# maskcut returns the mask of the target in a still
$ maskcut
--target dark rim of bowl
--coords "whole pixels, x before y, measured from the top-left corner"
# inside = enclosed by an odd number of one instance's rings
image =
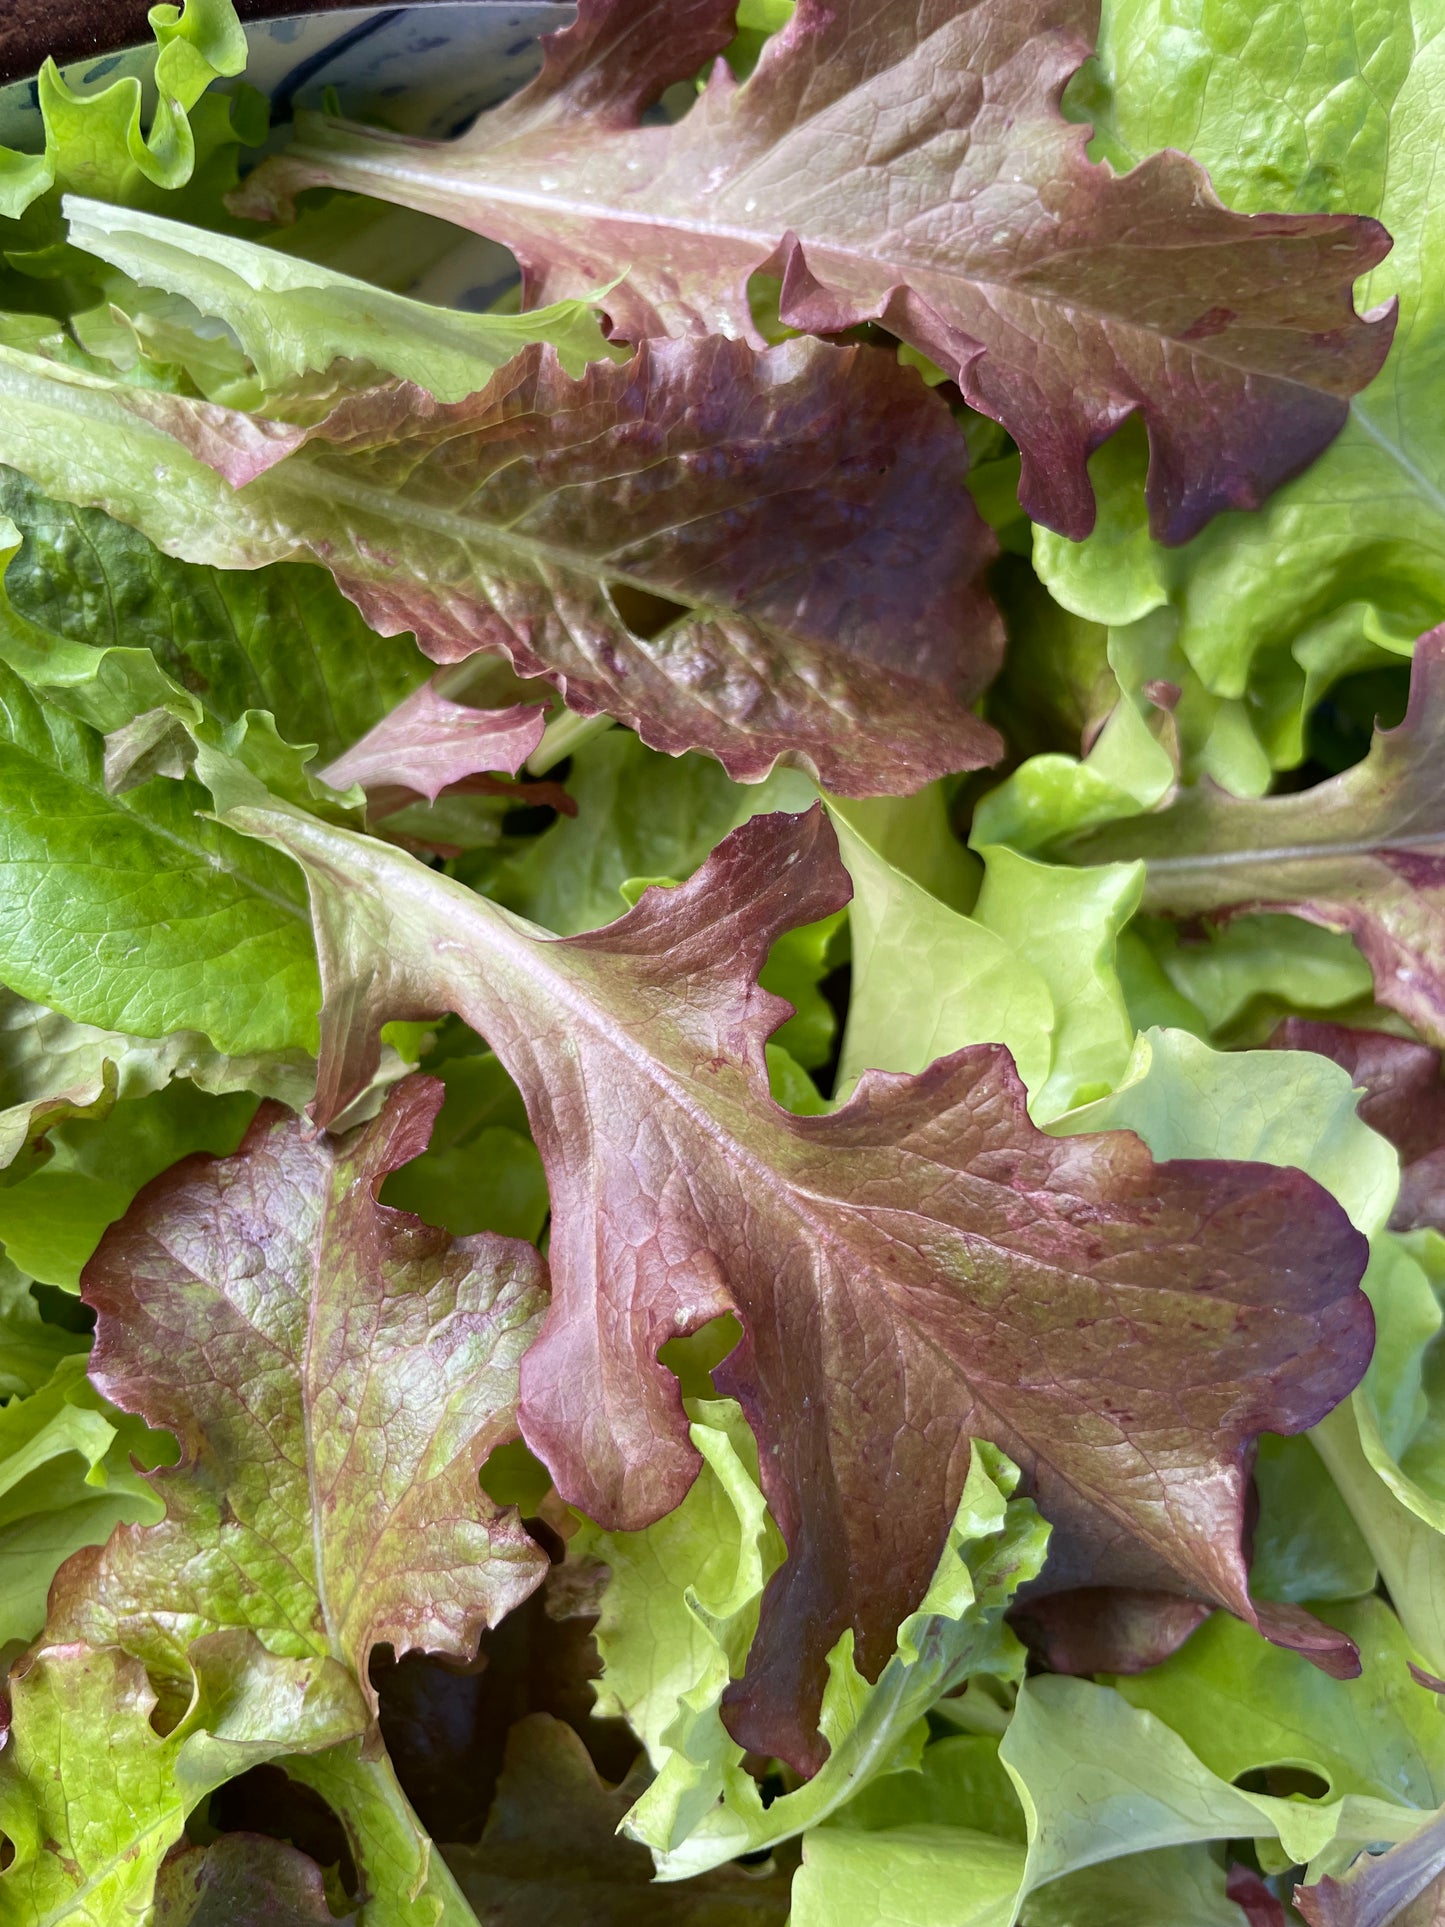
[[[0,86],[35,76],[48,55],[61,64],[103,56],[146,43],[152,38],[146,17],[152,0],[0,0]],[[327,12],[359,4],[359,0],[233,0],[243,22]],[[408,0],[408,4],[435,4],[438,0]]]

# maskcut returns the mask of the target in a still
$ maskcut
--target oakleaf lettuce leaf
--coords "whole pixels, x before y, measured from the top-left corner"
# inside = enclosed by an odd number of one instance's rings
[[[1344,1865],[1361,1846],[1406,1838],[1419,1826],[1419,1810],[1394,1800],[1351,1793],[1321,1804],[1256,1793],[1232,1785],[1209,1768],[1170,1727],[1151,1713],[1135,1708],[1116,1690],[1087,1681],[1056,1676],[1031,1678],[1021,1687],[1013,1718],[999,1754],[1015,1783],[1027,1817],[1029,1844],[1023,1885],[1026,1892],[1083,1867],[1110,1860],[1121,1851],[1136,1853],[1198,1841],[1241,1838],[1280,1842],[1285,1863]]]
[[[693,753],[673,759],[651,750],[630,730],[612,729],[581,743],[573,753],[566,786],[577,804],[577,815],[562,819],[474,879],[482,893],[556,934],[569,936],[607,924],[618,916],[622,887],[633,878],[688,878],[729,831],[759,812],[807,809],[817,793],[804,773],[780,765],[761,784],[736,784],[715,760]]]
[[[339,792],[359,783],[366,793],[372,819],[385,816],[419,797],[433,803],[443,790],[487,772],[516,773],[541,742],[546,720],[544,707],[530,704],[491,709],[451,701],[433,678],[403,701],[339,757],[317,772],[319,779]]]
[[[1343,1066],[1359,1093],[1359,1116],[1395,1146],[1401,1161],[1400,1189],[1390,1224],[1394,1230],[1432,1229],[1445,1232],[1445,1197],[1441,1190],[1445,1172],[1445,1086],[1441,1080],[1441,1053],[1412,1039],[1383,1032],[1292,1017],[1282,1022],[1268,1041],[1273,1048],[1317,1051]]]
[[[1349,290],[1388,245],[1380,227],[1348,216],[1266,215],[1247,223],[1216,202],[1203,171],[1177,153],[1159,153],[1123,178],[1086,160],[1084,132],[1063,121],[1057,95],[1088,52],[1092,8],[1031,0],[1006,11],[914,0],[881,13],[866,0],[802,0],[741,86],[719,62],[694,109],[675,125],[637,125],[640,111],[732,40],[732,0],[700,0],[659,35],[651,0],[590,0],[573,27],[551,38],[540,78],[447,147],[309,118],[288,151],[252,176],[233,205],[250,215],[284,213],[301,187],[340,185],[449,217],[507,244],[525,266],[527,300],[581,295],[608,272],[626,277],[605,299],[615,327],[630,339],[717,329],[756,342],[746,283],[758,271],[781,277],[780,320],[822,334],[877,319],[956,380],[968,403],[1004,424],[1022,452],[1021,502],[1031,515],[1076,538],[1093,526],[1087,453],[1136,410],[1149,425],[1151,523],[1164,540],[1183,541],[1225,505],[1252,505],[1318,453],[1343,425],[1349,397],[1377,371],[1392,332],[1390,316],[1355,317]],[[899,132],[874,151],[880,124]]]
[[[963,449],[944,403],[881,351],[792,340],[762,353],[719,338],[643,344],[627,363],[594,362],[573,382],[548,346],[526,348],[477,395],[449,407],[402,383],[345,398],[313,427],[286,426],[0,349],[0,389],[6,397],[0,454],[54,495],[104,508],[187,560],[247,570],[282,559],[318,559],[382,634],[412,630],[433,659],[453,662],[484,648],[508,655],[520,674],[546,676],[579,714],[613,713],[667,753],[704,748],[736,778],[758,779],[785,757],[845,794],[911,790],[941,774],[994,761],[1000,740],[968,707],[995,670],[1002,643],[997,614],[976,580],[994,545],[964,486]]]
[[[477,1488],[477,1470],[491,1448],[513,1435],[517,1360],[537,1326],[543,1268],[532,1247],[485,1235],[461,1242],[375,1202],[383,1176],[423,1148],[442,1093],[421,1078],[396,1088],[379,1118],[342,1140],[311,1136],[277,1105],[263,1107],[234,1158],[186,1158],[147,1188],[86,1268],[84,1293],[99,1315],[91,1377],[120,1406],[170,1428],[182,1442],[183,1470],[158,1473],[151,1483],[167,1507],[163,1524],[117,1533],[103,1551],[73,1558],[55,1584],[50,1634],[124,1646],[162,1674],[175,1674],[191,1642],[210,1632],[244,1625],[280,1655],[332,1654],[370,1695],[367,1660],[377,1641],[469,1656],[478,1632],[535,1588],[546,1558]],[[269,1387],[264,1409],[247,1395],[257,1372]],[[403,1399],[409,1420],[404,1439],[390,1422]]]
[[[1403,1238],[1383,1230],[1393,1211],[1396,1181],[1389,1144],[1356,1114],[1357,1096],[1347,1069],[1309,1051],[1218,1052],[1185,1033],[1162,1031],[1141,1036],[1130,1073],[1116,1093],[1057,1122],[1053,1129],[1129,1125],[1161,1156],[1256,1157],[1307,1171],[1329,1187],[1372,1241],[1371,1263],[1362,1282],[1373,1304],[1377,1337],[1369,1366],[1356,1392],[1311,1430],[1310,1440],[1327,1469],[1380,1573],[1413,1647],[1436,1673],[1445,1670],[1445,1535],[1440,1531],[1442,1482],[1436,1384],[1426,1358],[1443,1316],[1432,1281],[1444,1273],[1440,1240],[1429,1232]],[[1282,1078],[1270,1060],[1290,1062]]]
[[[375,1200],[385,1175],[424,1148],[441,1090],[420,1078],[397,1088],[378,1119],[339,1140],[311,1133],[278,1106],[264,1107],[234,1158],[186,1158],[147,1188],[86,1269],[86,1293],[100,1316],[91,1374],[124,1410],[143,1411],[179,1436],[183,1463],[146,1481],[166,1515],[70,1558],[52,1587],[47,1633],[76,1651],[121,1649],[174,1693],[199,1654],[238,1642],[303,1678],[341,1681],[351,1713],[309,1748],[306,1721],[282,1705],[273,1756],[320,1791],[344,1823],[372,1899],[366,1917],[416,1927],[466,1921],[464,1902],[407,1803],[374,1733],[376,1699],[367,1664],[377,1642],[471,1656],[479,1632],[536,1587],[547,1557],[478,1486],[478,1468],[494,1446],[515,1435],[516,1363],[537,1325],[544,1271],[532,1247],[484,1234],[461,1242]],[[177,1835],[185,1801],[157,1837],[162,1851]],[[142,1857],[135,1893],[142,1904],[155,1863]]]
[[[552,1311],[523,1368],[523,1432],[567,1499],[611,1531],[646,1527],[684,1499],[699,1466],[673,1377],[655,1356],[660,1343],[731,1311],[746,1335],[714,1376],[719,1393],[738,1398],[759,1441],[765,1492],[790,1554],[768,1588],[745,1676],[728,1691],[728,1728],[739,1742],[816,1769],[827,1655],[851,1626],[860,1672],[874,1677],[936,1570],[967,1476],[969,1435],[989,1437],[1016,1462],[1055,1536],[1049,1574],[1057,1585],[1156,1582],[1254,1617],[1239,1549],[1247,1440],[1312,1424],[1356,1382],[1371,1344],[1367,1309],[1355,1289],[1364,1247],[1335,1202],[1301,1174],[1224,1161],[1155,1166],[1129,1134],[1053,1139],[1033,1129],[1008,1051],[986,1044],[954,1052],[917,1078],[870,1072],[839,1111],[796,1118],[768,1096],[764,1044],[787,1010],[755,984],[777,933],[839,909],[850,888],[822,813],[752,819],[678,889],[653,890],[606,931],[555,941],[398,852],[274,804],[221,770],[214,777],[229,821],[290,851],[308,871],[328,993],[318,1115],[324,1120],[370,1072],[380,1022],[453,1008],[489,1041],[524,1093],[551,1190]]]

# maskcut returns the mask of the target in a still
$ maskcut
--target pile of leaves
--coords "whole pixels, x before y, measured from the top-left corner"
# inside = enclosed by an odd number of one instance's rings
[[[0,1634],[10,1668],[0,1780],[0,1922],[397,1927],[1380,1927],[1445,1919],[1445,236],[1445,0],[1284,0],[1242,12],[1198,1],[584,0],[528,87],[444,145],[313,113],[269,134],[229,0],[154,11],[156,109],[133,80],[82,97],[43,73],[44,153],[0,155]],[[487,310],[430,306],[403,291],[470,232],[514,252],[521,289]]]

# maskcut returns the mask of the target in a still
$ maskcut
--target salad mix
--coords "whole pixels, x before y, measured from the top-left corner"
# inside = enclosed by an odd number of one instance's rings
[[[1445,0],[583,0],[528,87],[443,144],[317,112],[271,128],[229,0],[155,7],[154,106],[133,78],[84,96],[42,72],[43,153],[0,153],[0,1632],[11,1667],[0,1777],[0,1921],[35,1927],[354,1921],[366,1927],[1421,1927],[1445,1917],[1445,206]],[[405,292],[471,233],[512,250],[521,283],[478,312]]]

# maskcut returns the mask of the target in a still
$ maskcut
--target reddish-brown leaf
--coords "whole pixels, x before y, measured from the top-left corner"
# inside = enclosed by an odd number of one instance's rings
[[[1362,1093],[1358,1106],[1360,1118],[1392,1142],[1402,1158],[1400,1191],[1390,1222],[1398,1232],[1427,1227],[1445,1231],[1445,1084],[1441,1080],[1441,1052],[1422,1044],[1392,1034],[1293,1017],[1285,1019],[1268,1039],[1270,1048],[1317,1051],[1343,1066]]]
[[[883,350],[798,339],[757,354],[740,341],[713,339],[644,343],[628,362],[597,361],[572,379],[549,346],[529,347],[465,402],[444,405],[408,383],[388,384],[345,399],[310,427],[272,422],[188,398],[118,385],[113,394],[133,440],[143,415],[175,462],[172,437],[232,486],[194,469],[178,483],[185,513],[154,488],[102,490],[103,506],[185,557],[245,568],[283,557],[320,561],[381,634],[413,631],[429,656],[450,663],[484,649],[506,654],[523,677],[546,677],[578,714],[611,713],[667,754],[707,750],[738,780],[759,780],[782,758],[844,794],[906,793],[943,774],[996,761],[1002,741],[970,708],[999,666],[1001,622],[979,579],[997,548],[966,487],[966,448],[942,399]],[[0,452],[65,492],[41,446],[0,436]]]
[[[184,1674],[184,1655],[193,1639],[220,1628],[247,1627],[278,1655],[338,1658],[370,1694],[368,1659],[375,1644],[469,1655],[480,1632],[540,1584],[548,1562],[514,1517],[479,1491],[477,1470],[493,1447],[516,1434],[517,1367],[544,1303],[544,1269],[533,1247],[487,1234],[458,1239],[375,1201],[386,1175],[425,1149],[443,1090],[436,1081],[415,1077],[394,1088],[380,1117],[341,1138],[328,1138],[275,1104],[264,1104],[234,1157],[190,1156],[145,1187],[84,1271],[84,1297],[99,1313],[92,1375],[115,1404],[177,1434],[183,1464],[152,1475],[168,1514],[158,1526],[118,1528],[106,1546],[78,1553],[60,1570],[51,1595],[51,1636],[122,1646],[164,1674]]]
[[[1051,1584],[1152,1586],[1225,1605],[1256,1623],[1240,1536],[1251,1439],[1313,1424],[1356,1383],[1369,1356],[1373,1321],[1358,1284],[1366,1247],[1333,1200],[1299,1171],[1219,1161],[1157,1164],[1131,1133],[1052,1139],[1033,1128],[1008,1051],[990,1044],[957,1051],[916,1077],[867,1072],[843,1109],[811,1118],[782,1111],[769,1096],[763,1044],[788,1009],[755,980],[777,934],[837,909],[850,889],[823,814],[753,818],[677,890],[650,889],[628,915],[602,931],[557,941],[395,851],[291,811],[246,806],[229,820],[288,849],[308,870],[325,982],[323,1116],[367,1075],[382,1021],[455,1009],[484,1034],[522,1088],[550,1181],[553,1308],[523,1367],[523,1430],[566,1498],[609,1527],[641,1527],[679,1502],[698,1470],[674,1376],[657,1359],[663,1342],[730,1311],[745,1335],[714,1381],[741,1402],[760,1441],[763,1485],[788,1544],[728,1717],[743,1744],[815,1767],[824,1747],[815,1727],[828,1650],[852,1627],[862,1668],[875,1675],[935,1570],[964,1481],[971,1435],[991,1439],[1018,1462],[1053,1529]]]
[[[603,303],[625,337],[721,331],[756,341],[746,284],[758,270],[782,277],[781,318],[799,328],[830,334],[874,318],[947,369],[971,403],[1007,427],[1023,453],[1021,500],[1032,517],[1081,538],[1095,519],[1086,458],[1130,413],[1141,413],[1150,435],[1149,503],[1155,536],[1182,542],[1222,508],[1252,506],[1321,451],[1344,424],[1348,399],[1375,375],[1389,346],[1394,315],[1357,318],[1350,290],[1389,247],[1379,223],[1347,215],[1234,214],[1218,202],[1202,169],[1179,152],[1156,153],[1123,177],[1086,159],[1087,128],[1064,120],[1058,98],[1094,43],[1098,0],[803,0],[741,86],[719,62],[703,95],[678,124],[638,126],[638,111],[729,41],[735,9],[724,0],[582,0],[577,24],[552,40],[540,78],[451,144],[418,142],[310,115],[285,155],[257,170],[235,204],[248,215],[286,213],[297,190],[325,182],[426,209],[506,243],[524,264],[529,302],[586,295],[621,274]]]

